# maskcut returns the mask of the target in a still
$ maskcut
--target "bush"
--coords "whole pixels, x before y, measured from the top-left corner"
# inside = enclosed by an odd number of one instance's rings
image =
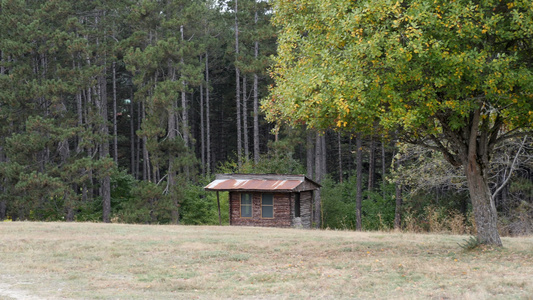
[[[472,214],[469,211],[466,215],[454,209],[447,209],[443,207],[439,207],[432,205],[424,207],[423,211],[408,210],[403,213],[402,229],[406,231],[413,232],[451,233],[454,234],[472,234],[476,232]]]
[[[323,228],[344,229],[356,230],[356,176],[350,176],[347,180],[342,183],[336,183],[330,178],[326,178],[323,182],[321,195],[323,219]],[[395,202],[393,195],[394,185],[387,185],[384,199],[381,192],[367,192],[363,194],[362,209],[362,224],[363,230],[388,230],[392,228],[394,224]]]
[[[181,213],[181,221],[183,224],[194,225],[218,225],[219,223],[217,199],[216,192],[207,192],[203,190],[204,184],[198,185],[189,184],[185,189],[185,197],[184,197],[180,207]],[[223,224],[229,224],[229,208],[227,192],[220,193],[221,215]],[[208,180],[203,183],[207,184]]]
[[[323,225],[322,223],[323,228],[338,229],[344,229],[355,230],[356,220],[355,207],[355,176],[353,176],[343,183],[335,183],[332,179],[328,177],[322,181],[321,198]]]
[[[391,230],[394,226],[395,210],[394,185],[386,185],[385,199],[381,192],[369,192],[365,193],[364,199],[362,202],[362,226],[364,230]]]

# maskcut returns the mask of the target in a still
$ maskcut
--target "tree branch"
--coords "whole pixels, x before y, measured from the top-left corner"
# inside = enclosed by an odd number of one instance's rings
[[[492,198],[493,200],[495,197],[503,188],[508,182],[510,179],[513,172],[518,158],[525,144],[527,137],[527,135],[525,135],[523,140],[518,150],[509,169],[509,174],[508,172],[506,179],[505,177],[505,173],[507,173],[507,171],[505,171],[504,176],[504,180],[503,182],[497,190],[493,193]]]
[[[498,138],[496,140],[495,144],[497,144],[507,139],[509,139],[517,137],[521,137],[526,136],[532,132],[530,131],[522,131],[516,132],[519,130],[524,128],[516,128],[502,135]]]

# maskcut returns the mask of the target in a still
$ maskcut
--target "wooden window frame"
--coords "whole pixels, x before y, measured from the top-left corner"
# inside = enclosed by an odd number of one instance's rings
[[[239,210],[240,214],[240,218],[244,218],[249,219],[253,218],[253,194],[249,193],[241,193],[239,194],[240,200],[240,206]],[[243,206],[248,206],[250,207],[250,216],[243,216],[242,214],[243,210]],[[249,195],[250,203],[251,204],[245,204],[243,205],[243,196],[245,195]]]
[[[261,218],[264,219],[273,219],[275,218],[274,211],[275,198],[273,193],[262,193],[261,196]],[[263,207],[272,207],[272,217],[264,217],[263,214]],[[263,202],[263,196],[265,195],[271,195],[272,197],[272,204],[270,205],[264,205]]]

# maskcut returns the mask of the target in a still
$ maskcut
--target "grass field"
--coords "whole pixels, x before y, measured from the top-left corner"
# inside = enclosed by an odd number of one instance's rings
[[[3,222],[0,226],[0,299],[376,299],[533,299],[533,238],[503,238],[504,249],[482,249],[466,252],[457,244],[465,241],[467,236],[409,234],[401,233],[330,231],[241,227],[157,226],[80,223],[47,223]]]

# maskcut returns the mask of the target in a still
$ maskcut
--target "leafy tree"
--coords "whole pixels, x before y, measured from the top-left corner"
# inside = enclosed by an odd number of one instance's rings
[[[396,131],[402,140],[439,151],[448,162],[457,167],[462,167],[467,180],[479,240],[483,243],[502,246],[498,232],[496,207],[487,180],[487,169],[497,144],[531,129],[533,122],[533,8],[528,1],[424,1],[416,0],[394,1],[360,1],[276,0],[274,7],[276,25],[280,26],[278,53],[272,73],[277,85],[272,89],[270,99],[263,101],[263,108],[271,121],[278,120],[320,128],[335,127],[370,131],[378,121],[380,129]]]

